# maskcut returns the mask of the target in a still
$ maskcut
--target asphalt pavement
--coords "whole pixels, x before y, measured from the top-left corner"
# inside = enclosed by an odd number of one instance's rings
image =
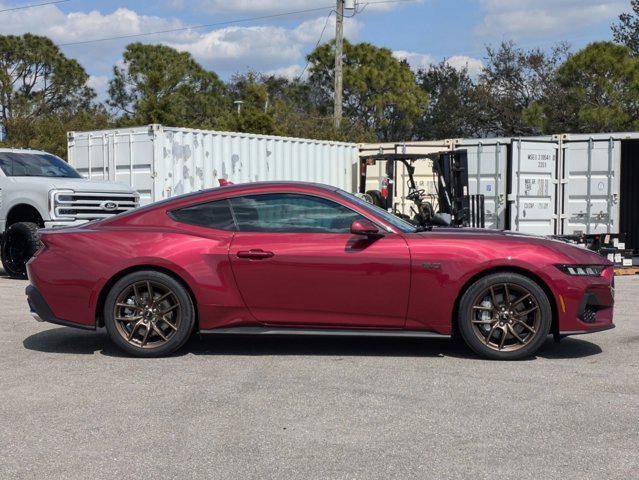
[[[161,359],[128,358],[111,345],[103,329],[96,333],[39,323],[30,317],[23,292],[27,282],[8,279],[0,275],[0,479],[165,479],[410,479],[627,479],[639,477],[639,276],[617,278],[616,330],[566,339],[557,345],[549,339],[534,360],[501,362],[479,360],[460,343],[430,339],[194,337],[179,355]]]

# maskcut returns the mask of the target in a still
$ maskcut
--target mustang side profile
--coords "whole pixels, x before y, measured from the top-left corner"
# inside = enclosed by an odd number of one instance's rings
[[[517,359],[533,355],[547,338],[613,329],[613,265],[598,254],[558,241],[508,232],[452,228],[421,229],[338,188],[309,183],[272,182],[225,186],[169,199],[106,219],[71,228],[39,231],[43,246],[26,266],[31,284],[26,291],[31,312],[38,320],[88,329],[105,326],[112,341],[127,353],[147,357],[167,355],[181,348],[193,332],[214,333],[366,335],[420,337],[459,335],[476,354],[493,359]]]

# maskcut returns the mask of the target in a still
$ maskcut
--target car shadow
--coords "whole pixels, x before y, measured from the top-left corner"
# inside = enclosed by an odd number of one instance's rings
[[[460,340],[438,339],[350,337],[308,336],[290,336],[224,335],[194,335],[185,346],[173,355],[177,357],[190,354],[211,356],[222,355],[249,356],[364,356],[458,358],[484,361],[474,354]],[[23,342],[24,347],[30,350],[51,353],[86,355],[97,353],[114,357],[129,357],[111,343],[105,330],[91,332],[66,328],[52,328],[27,337]],[[549,338],[535,356],[548,359],[564,359],[588,357],[602,353],[602,349],[597,345],[585,340],[574,338],[563,339],[559,345]]]

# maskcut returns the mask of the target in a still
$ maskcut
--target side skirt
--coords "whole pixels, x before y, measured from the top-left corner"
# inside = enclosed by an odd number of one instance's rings
[[[363,336],[386,337],[427,338],[450,338],[450,335],[441,334],[433,332],[418,330],[383,330],[361,329],[344,329],[332,328],[328,329],[316,328],[301,328],[279,327],[257,326],[243,326],[239,327],[221,328],[203,330],[199,332],[203,334],[219,334],[226,335],[230,334],[251,335],[297,335],[320,336],[348,336],[359,337]]]

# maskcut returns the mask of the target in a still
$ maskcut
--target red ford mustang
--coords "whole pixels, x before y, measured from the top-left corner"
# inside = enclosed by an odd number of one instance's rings
[[[558,241],[499,231],[441,228],[423,231],[389,213],[336,188],[314,184],[286,182],[226,186],[170,199],[101,221],[74,228],[41,231],[43,247],[27,265],[31,284],[26,290],[31,311],[38,320],[87,329],[105,326],[114,344],[137,356],[158,356],[177,351],[194,331],[223,334],[239,333],[410,336],[424,337],[460,335],[472,350],[491,359],[516,359],[532,355],[550,334],[560,336],[613,329],[613,267],[604,257]]]

